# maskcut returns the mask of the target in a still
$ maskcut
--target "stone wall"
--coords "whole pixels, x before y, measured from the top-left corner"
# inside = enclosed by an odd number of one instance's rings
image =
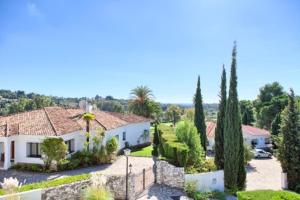
[[[90,180],[86,180],[84,181],[74,182],[74,183],[63,185],[60,186],[47,188],[42,190],[42,200],[58,200],[56,199],[65,200],[79,200],[81,196],[82,192],[83,189],[90,185]]]
[[[183,189],[184,187],[185,179],[185,175],[184,168],[174,166],[165,161],[157,161],[157,167],[156,171],[157,181],[158,184],[163,184],[171,187]]]
[[[113,175],[111,176],[107,176],[107,186],[112,193],[114,197],[114,199],[125,199],[126,193],[126,176],[117,176]],[[128,180],[128,200],[135,199],[135,195],[134,180],[134,176],[129,175]]]

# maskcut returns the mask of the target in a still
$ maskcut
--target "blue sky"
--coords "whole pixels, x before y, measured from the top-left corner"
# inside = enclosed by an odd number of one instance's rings
[[[300,94],[300,2],[296,0],[246,0],[242,1],[224,0],[127,0],[86,1],[60,0],[43,1],[15,0],[0,0],[0,88],[68,97],[91,96],[98,94],[102,96],[111,95],[118,98],[128,98],[130,90],[139,85],[146,85],[152,89],[157,100],[162,102],[181,103],[190,103],[194,94],[197,76],[200,75],[204,102],[218,102],[221,67],[224,62],[229,73],[233,41],[238,40],[238,61],[239,95],[240,99],[255,99],[261,85],[278,80],[286,89],[293,87],[296,93]]]

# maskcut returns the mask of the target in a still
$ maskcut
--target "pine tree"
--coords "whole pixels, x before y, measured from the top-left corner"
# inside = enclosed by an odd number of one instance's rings
[[[195,105],[195,115],[194,122],[198,132],[200,135],[201,144],[203,148],[203,149],[205,153],[207,149],[206,142],[207,144],[206,130],[205,117],[203,107],[203,103],[201,91],[200,82],[200,76],[198,76],[198,79],[196,92],[194,101]]]
[[[230,190],[234,191],[242,189],[245,187],[246,172],[244,166],[244,151],[242,131],[241,124],[241,117],[239,104],[237,90],[237,85],[236,62],[236,44],[235,42],[232,54],[231,74],[230,83],[229,94],[226,106],[225,120],[224,131],[224,165],[225,187]]]
[[[158,149],[159,145],[159,139],[157,125],[155,122],[154,136],[153,141],[153,148],[152,155],[156,157],[160,156],[159,155]]]
[[[299,189],[300,171],[300,148],[299,115],[297,106],[295,100],[294,92],[291,88],[291,93],[289,96],[289,100],[288,105],[283,112],[282,118],[281,133],[283,137],[282,143],[280,149],[280,154],[279,156],[283,171],[287,173],[288,187],[290,190],[294,190],[298,187]]]
[[[227,97],[226,88],[226,71],[223,64],[223,70],[221,80],[221,86],[220,97],[219,110],[217,118],[217,124],[215,134],[215,160],[214,158],[215,164],[219,170],[224,169],[224,125],[226,106],[226,101]]]

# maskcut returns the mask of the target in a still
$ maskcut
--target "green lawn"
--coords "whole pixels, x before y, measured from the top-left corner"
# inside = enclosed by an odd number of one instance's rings
[[[254,191],[242,192],[238,192],[237,195],[239,200],[300,200],[300,194],[292,193],[294,192],[284,191],[279,191],[265,190],[261,190],[259,191]]]
[[[144,157],[152,157],[152,153],[153,147],[151,146],[147,146],[149,147],[145,147],[139,150],[135,151],[131,153],[131,156]]]

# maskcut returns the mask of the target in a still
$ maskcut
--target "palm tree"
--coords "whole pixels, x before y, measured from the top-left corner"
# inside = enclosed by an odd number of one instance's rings
[[[149,104],[152,100],[154,96],[153,95],[152,91],[146,86],[139,86],[131,90],[130,96],[131,94],[130,109],[134,114],[140,115],[146,117],[150,117],[151,113],[151,105]]]
[[[84,121],[85,119],[86,123],[86,131],[87,135],[88,135],[86,139],[87,141],[86,140],[87,144],[87,149],[89,152],[89,142],[90,126],[90,121],[93,121],[95,119],[95,115],[91,113],[87,112],[88,113],[84,113],[82,117]]]

